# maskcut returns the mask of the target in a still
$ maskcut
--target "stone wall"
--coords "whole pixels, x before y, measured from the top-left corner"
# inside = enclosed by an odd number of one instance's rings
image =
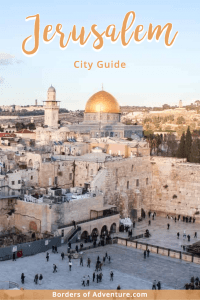
[[[200,211],[200,164],[194,164],[186,163],[184,159],[168,158],[154,157],[151,159],[152,169],[152,200],[149,204],[149,207],[163,215],[170,214],[174,214],[188,216],[193,216],[195,212]]]
[[[101,168],[99,171],[99,164],[94,162],[76,162],[76,186],[82,185],[83,187],[84,182],[91,182],[91,186],[96,187],[104,193],[104,204],[115,204],[123,217],[133,214],[133,209],[137,210],[137,217],[141,216],[141,211],[142,207],[146,211],[148,206],[151,201],[152,177],[152,167],[150,161],[150,156],[145,157],[133,157],[131,158],[107,161],[101,164]],[[98,178],[98,173],[105,178]],[[93,178],[90,174],[93,169]]]

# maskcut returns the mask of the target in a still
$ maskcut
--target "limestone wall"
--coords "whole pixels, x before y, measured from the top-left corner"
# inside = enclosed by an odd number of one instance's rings
[[[178,214],[187,216],[193,216],[196,211],[200,211],[200,164],[194,164],[186,163],[183,159],[169,158],[154,157],[151,159],[152,169],[152,200],[149,206],[154,210],[166,215],[167,214]]]

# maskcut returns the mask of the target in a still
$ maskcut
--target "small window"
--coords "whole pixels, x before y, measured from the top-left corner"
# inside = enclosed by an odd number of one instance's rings
[[[127,189],[129,189],[129,181],[127,181]]]
[[[146,178],[146,185],[148,185],[148,178]]]
[[[136,179],[136,185],[138,188],[139,184],[139,179]]]
[[[22,183],[21,182],[21,180],[18,180],[18,184]]]
[[[118,169],[116,169],[116,176],[118,176]]]
[[[72,173],[70,173],[69,176],[69,180],[72,180]]]
[[[131,171],[133,171],[134,167],[132,164]]]
[[[15,185],[15,181],[12,181],[12,185]]]
[[[33,176],[31,176],[31,180],[33,180]]]
[[[61,234],[62,237],[64,237],[64,229],[62,229]]]

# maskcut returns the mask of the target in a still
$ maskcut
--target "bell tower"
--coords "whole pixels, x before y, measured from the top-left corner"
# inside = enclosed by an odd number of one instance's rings
[[[58,128],[58,124],[59,108],[59,102],[61,101],[56,101],[56,92],[55,88],[51,85],[47,92],[47,100],[43,102],[45,102],[45,118],[44,125],[45,125],[49,126],[47,127]]]

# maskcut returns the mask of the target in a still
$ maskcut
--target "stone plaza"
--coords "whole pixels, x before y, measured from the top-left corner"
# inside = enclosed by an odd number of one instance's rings
[[[200,277],[200,265],[193,263],[152,253],[144,260],[143,250],[129,248],[121,245],[114,244],[83,251],[83,266],[80,266],[80,259],[72,259],[72,270],[69,272],[69,261],[67,255],[62,262],[61,256],[61,252],[67,253],[67,244],[58,248],[58,253],[54,254],[49,250],[50,256],[49,262],[46,261],[46,253],[42,253],[29,257],[20,258],[15,261],[5,261],[1,262],[1,273],[0,280],[1,288],[4,288],[5,281],[12,281],[22,286],[21,282],[21,273],[25,273],[25,283],[23,286],[26,289],[88,289],[88,287],[83,287],[82,282],[83,276],[90,276],[90,289],[116,289],[119,284],[122,289],[151,289],[153,280],[161,281],[162,289],[183,289],[185,284],[190,281],[191,276]],[[141,222],[136,223],[136,227],[133,231],[133,236],[144,232],[147,227],[151,234],[151,238],[145,238],[137,240],[150,244],[162,246],[181,251],[181,245],[189,243],[182,239],[182,234],[185,229],[186,233],[191,235],[191,240],[190,245],[196,241],[193,235],[196,230],[200,235],[199,224],[193,223],[175,222],[165,218],[157,217],[151,222],[151,226],[148,226],[149,217]],[[102,283],[92,282],[92,276],[94,271],[97,258],[99,255],[101,262],[106,253],[111,256],[111,264],[107,260],[102,269],[103,278]],[[44,279],[42,285],[34,284],[34,275],[42,273]],[[112,270],[114,274],[114,280],[110,282],[110,271]],[[87,260],[88,256],[91,260],[91,267],[87,268]],[[53,273],[53,264],[57,265],[58,269],[57,273]],[[127,233],[117,233],[116,235],[127,238]],[[178,230],[180,233],[180,240],[176,235]],[[167,231],[167,223],[170,223],[170,229]],[[77,244],[72,244],[73,250]],[[88,244],[83,245],[88,247]]]

